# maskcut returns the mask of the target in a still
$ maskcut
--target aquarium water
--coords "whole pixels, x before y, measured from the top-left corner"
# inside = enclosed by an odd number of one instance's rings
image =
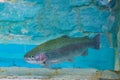
[[[58,38],[58,37],[66,35],[72,38],[76,38],[77,37],[81,38],[86,36],[92,39],[95,35],[100,34],[100,48],[98,49],[88,48],[87,53],[87,55],[83,56],[78,56],[74,57],[72,62],[66,61],[59,63],[51,65],[50,64],[50,68],[78,68],[82,69],[87,68],[92,68],[100,70],[113,70],[115,69],[116,59],[120,57],[119,52],[118,54],[119,48],[119,32],[120,8],[119,4],[120,2],[119,0],[2,0],[4,1],[0,1],[0,67],[16,67],[37,68],[42,68],[44,67],[39,64],[31,64],[25,61],[24,56],[25,54],[33,49],[37,46],[50,40]]]

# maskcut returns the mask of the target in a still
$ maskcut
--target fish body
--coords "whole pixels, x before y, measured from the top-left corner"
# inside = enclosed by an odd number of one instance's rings
[[[100,35],[99,34],[97,35],[92,39],[88,38],[89,37],[77,38],[71,38],[67,36],[65,36],[51,40],[46,42],[42,44],[41,44],[32,50],[30,51],[26,54],[25,55],[24,57],[25,59],[28,63],[39,64],[46,66],[49,66],[50,64],[59,63],[65,61],[72,61],[71,59],[76,56],[82,56],[87,55],[87,50],[88,48],[92,48],[99,49],[99,39]]]

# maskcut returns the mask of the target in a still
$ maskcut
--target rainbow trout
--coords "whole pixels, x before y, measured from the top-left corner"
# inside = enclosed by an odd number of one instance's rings
[[[59,63],[65,61],[72,61],[72,58],[76,56],[83,56],[87,55],[87,49],[90,48],[99,49],[100,38],[100,34],[97,35],[93,38],[91,39],[86,36],[87,37],[77,38],[71,38],[67,36],[63,36],[52,40],[48,41],[37,46],[37,47],[30,51],[26,54],[24,56],[25,61],[27,61],[29,63],[35,64],[39,64],[45,66],[49,66],[50,64]]]

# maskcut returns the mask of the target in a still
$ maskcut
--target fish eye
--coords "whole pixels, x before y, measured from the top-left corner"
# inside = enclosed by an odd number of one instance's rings
[[[45,60],[43,63],[44,64],[46,64]]]

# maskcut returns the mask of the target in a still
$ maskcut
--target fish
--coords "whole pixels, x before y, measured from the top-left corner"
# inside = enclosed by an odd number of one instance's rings
[[[45,67],[49,67],[52,64],[60,63],[66,61],[70,61],[70,62],[74,61],[72,59],[77,56],[86,56],[88,52],[87,53],[89,47],[90,48],[99,49],[100,47],[100,34],[97,34],[95,37],[91,38],[90,38],[87,36],[79,38],[81,37],[75,37],[75,38],[67,36],[62,36],[55,39],[50,40],[43,43],[34,48],[30,51],[25,54],[24,57],[25,61],[32,64],[37,64],[41,65]]]

